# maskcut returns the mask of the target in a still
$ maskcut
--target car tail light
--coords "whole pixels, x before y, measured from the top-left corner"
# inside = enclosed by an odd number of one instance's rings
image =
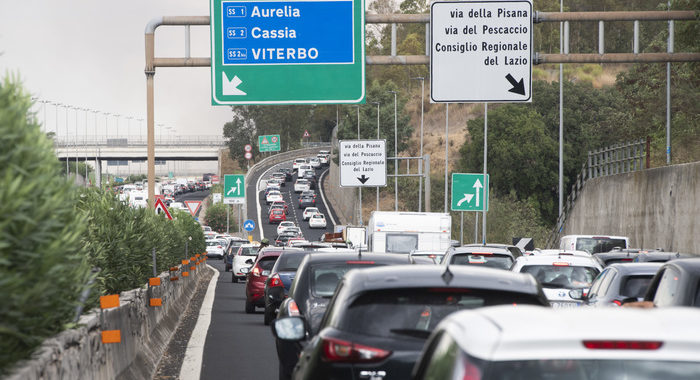
[[[276,273],[270,276],[269,288],[270,287],[282,287],[284,286],[282,281],[277,273]]]
[[[345,262],[348,264],[375,264],[375,261],[361,260],[350,260]]]
[[[633,259],[631,258],[624,258],[619,260],[622,262],[633,262]]]
[[[568,266],[571,265],[567,262],[553,262],[552,265],[555,266]]]
[[[391,354],[391,351],[381,349],[357,344],[351,342],[329,338],[323,338],[322,341],[324,360],[335,362],[375,362],[383,360]]]
[[[622,302],[618,300],[613,300],[612,303],[616,306],[622,306]]]
[[[619,349],[640,350],[654,350],[658,349],[662,346],[663,342],[657,341],[624,341],[602,340],[590,340],[588,341],[583,341],[584,346],[589,349],[611,349],[615,350]]]
[[[289,316],[299,316],[300,314],[300,312],[297,304],[292,298],[287,305],[288,313]]]
[[[255,267],[254,267],[251,273],[253,274],[253,276],[259,277],[261,272],[260,268],[257,266]]]
[[[217,248],[222,249],[222,246],[217,246]]]

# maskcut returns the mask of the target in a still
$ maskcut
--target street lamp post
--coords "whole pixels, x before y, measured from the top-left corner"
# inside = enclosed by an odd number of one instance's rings
[[[394,148],[394,180],[395,184],[394,188],[395,192],[395,211],[398,212],[398,166],[397,135],[397,91],[388,91],[394,94],[394,117],[395,121],[394,134],[394,141],[395,139]]]
[[[363,225],[362,208],[362,187],[358,187],[359,212],[359,225]],[[360,105],[357,105],[357,137],[359,141],[361,139],[360,128]]]
[[[421,80],[421,114],[420,137],[420,155],[421,159],[419,160],[418,171],[420,176],[419,179],[419,187],[418,208],[418,212],[421,212],[422,208],[422,186],[423,180],[422,173],[423,161],[422,163],[423,153],[423,142],[424,134],[423,136],[424,124],[424,87],[425,77],[417,77],[413,80]]]
[[[372,104],[376,104],[377,106],[377,138],[379,141],[380,137],[380,116],[379,112],[380,108],[380,102],[372,102]],[[376,189],[376,211],[379,211],[380,207],[379,206],[379,186],[377,186]]]

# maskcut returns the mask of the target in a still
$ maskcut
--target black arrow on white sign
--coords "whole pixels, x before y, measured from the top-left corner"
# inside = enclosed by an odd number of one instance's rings
[[[365,184],[370,178],[371,177],[367,177],[363,174],[361,177],[357,177],[358,180],[363,184]]]
[[[518,83],[513,77],[510,73],[506,75],[506,78],[513,87],[513,88],[509,89],[509,92],[511,92],[522,95],[526,95],[525,94],[524,80],[522,78]]]

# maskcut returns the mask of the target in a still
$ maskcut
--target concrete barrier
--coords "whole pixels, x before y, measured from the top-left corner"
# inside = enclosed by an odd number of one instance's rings
[[[338,224],[343,225],[349,225],[356,224],[358,203],[357,188],[340,187],[339,168],[337,164],[331,160],[329,171],[327,175],[324,179],[324,185],[325,194],[328,200],[333,206],[338,218]]]
[[[667,251],[676,251],[696,254],[700,254],[700,187],[700,162],[695,162],[597,178],[587,181],[580,197],[577,201],[564,227],[562,235],[573,234],[601,234],[629,236],[632,248],[663,248]]]
[[[149,379],[153,377],[158,363],[178,325],[180,315],[185,311],[198,282],[203,276],[205,270],[209,270],[205,264],[200,264],[197,270],[188,277],[182,277],[177,281],[170,281],[168,273],[160,274],[161,285],[152,288],[153,296],[164,299],[161,307],[149,307],[150,291],[145,287],[120,293],[120,307],[104,310],[104,324],[101,321],[99,308],[80,317],[79,327],[65,331],[47,340],[36,350],[31,359],[20,363],[13,369],[7,380],[87,379]],[[121,343],[102,344],[101,337],[101,330],[121,330]]]

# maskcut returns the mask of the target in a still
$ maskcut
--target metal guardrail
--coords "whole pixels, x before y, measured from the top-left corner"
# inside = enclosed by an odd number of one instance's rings
[[[114,147],[147,146],[147,141],[146,136],[136,135],[128,136],[62,136],[53,138],[55,147],[72,147],[93,146]],[[223,136],[207,135],[200,136],[195,135],[191,136],[156,136],[155,141],[155,145],[160,146],[204,146],[221,147],[226,145],[226,140]]]
[[[558,218],[555,226],[546,243],[546,248],[555,248],[568,217],[572,211],[575,204],[582,191],[585,184],[589,179],[642,170],[650,167],[649,152],[650,138],[646,138],[613,145],[597,150],[588,152],[588,159],[582,166],[581,170],[577,177],[565,202],[561,214]]]

